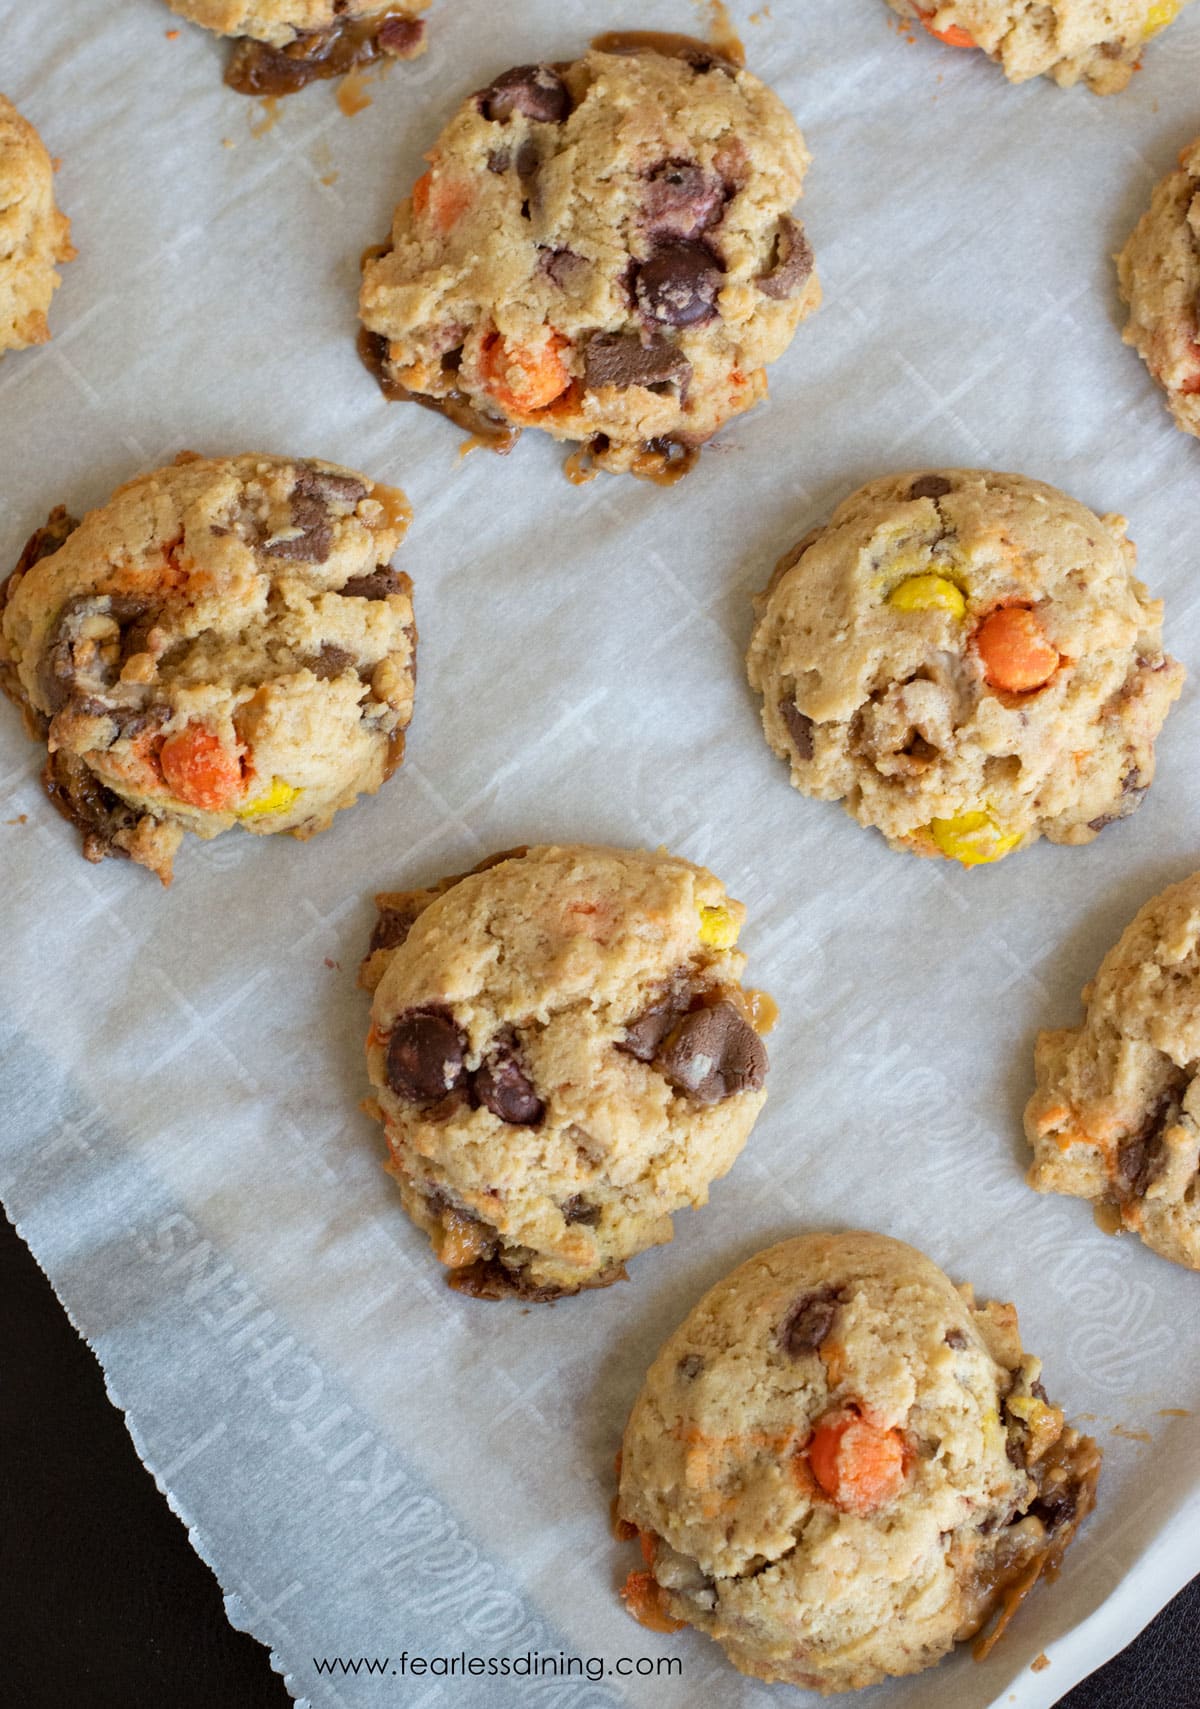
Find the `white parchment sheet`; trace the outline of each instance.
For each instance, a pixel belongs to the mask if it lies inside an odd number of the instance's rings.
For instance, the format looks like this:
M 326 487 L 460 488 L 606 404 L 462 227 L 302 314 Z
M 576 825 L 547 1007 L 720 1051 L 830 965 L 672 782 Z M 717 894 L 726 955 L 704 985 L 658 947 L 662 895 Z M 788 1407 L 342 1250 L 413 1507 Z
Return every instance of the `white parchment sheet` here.
M 1030 1194 L 1020 1122 L 1036 1029 L 1074 1020 L 1079 989 L 1138 904 L 1200 863 L 1200 806 L 1194 788 L 1200 654 L 1200 445 L 1175 431 L 1145 370 L 1120 340 L 1112 254 L 1200 121 L 1200 5 L 1159 40 L 1128 92 L 1105 101 L 1040 80 L 1014 90 L 980 57 L 903 39 L 880 0 L 781 0 L 733 8 L 750 60 L 798 114 L 814 156 L 804 208 L 827 298 L 771 374 L 771 404 L 736 424 L 674 490 L 611 477 L 571 487 L 557 446 L 529 434 L 509 459 L 459 454 L 460 434 L 427 412 L 384 403 L 353 352 L 357 269 L 455 103 L 513 62 L 574 57 L 599 27 L 705 28 L 691 1 L 434 0 L 428 56 L 373 85 L 370 109 L 349 120 L 326 85 L 293 98 L 258 139 L 259 107 L 222 87 L 223 47 L 152 0 L 0 1 L 0 86 L 43 130 L 79 250 L 53 306 L 54 343 L 0 363 L 0 565 L 56 503 L 78 513 L 182 448 L 323 455 L 404 485 L 416 514 L 399 562 L 414 578 L 422 670 L 407 762 L 392 783 L 310 844 L 233 835 L 183 848 L 171 892 L 124 862 L 90 867 L 37 786 L 38 755 L 11 711 L 0 717 L 3 794 L 3 1200 L 103 1365 L 139 1449 L 224 1585 L 231 1617 L 269 1644 L 294 1696 L 320 1708 L 767 1705 L 809 1700 L 740 1678 L 697 1633 L 661 1638 L 631 1623 L 615 1595 L 633 1555 L 609 1536 L 613 1452 L 648 1359 L 705 1288 L 759 1246 L 805 1228 L 866 1225 L 914 1242 L 983 1295 L 1015 1300 L 1051 1392 L 1104 1443 L 1101 1503 L 1054 1589 L 1037 1593 L 985 1666 L 964 1657 L 860 1700 L 923 1709 L 1048 1705 L 1129 1639 L 1200 1564 L 1200 1371 L 1196 1356 L 1197 1278 L 1095 1228 L 1085 1204 Z M 680 1215 L 674 1244 L 636 1259 L 630 1283 L 533 1311 L 453 1295 L 382 1171 L 380 1132 L 360 1111 L 367 1001 L 354 985 L 377 890 L 461 870 L 497 848 L 549 838 L 665 846 L 712 867 L 748 905 L 749 978 L 778 999 L 770 1101 L 743 1156 L 702 1213 Z M 1194 674 L 1161 739 L 1159 778 L 1140 814 L 1081 851 L 1044 845 L 983 871 L 899 857 L 840 811 L 799 797 L 764 744 L 742 666 L 755 590 L 782 550 L 867 477 L 946 463 L 1022 470 L 1130 519 L 1146 581 L 1166 599 L 1168 643 Z M 314 1657 L 441 1655 L 682 1658 L 682 1678 L 563 1680 L 319 1676 Z

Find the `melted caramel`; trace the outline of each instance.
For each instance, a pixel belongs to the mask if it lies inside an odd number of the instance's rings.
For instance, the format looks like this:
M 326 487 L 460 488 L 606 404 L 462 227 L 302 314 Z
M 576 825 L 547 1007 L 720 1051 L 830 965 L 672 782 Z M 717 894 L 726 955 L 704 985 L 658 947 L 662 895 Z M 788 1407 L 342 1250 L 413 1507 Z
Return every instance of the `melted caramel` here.
M 353 69 L 385 59 L 415 57 L 424 47 L 424 25 L 411 17 L 408 6 L 386 6 L 368 16 L 338 19 L 327 29 L 302 33 L 281 50 L 247 37 L 238 39 L 225 74 L 226 83 L 241 93 L 253 96 L 279 96 L 289 94 L 316 80 L 344 76 Z M 389 45 L 381 45 L 381 36 L 389 24 L 394 24 Z
M 691 61 L 706 60 L 736 71 L 744 64 L 744 51 L 735 36 L 731 44 L 718 45 L 686 34 L 645 30 L 617 30 L 603 33 L 592 39 L 590 45 L 596 51 L 609 54 L 628 55 L 650 52 Z M 741 57 L 735 60 L 731 53 L 731 45 Z
M 266 134 L 273 128 L 280 118 L 281 111 L 278 99 L 273 96 L 266 96 L 260 102 L 262 117 L 258 120 L 250 124 L 250 132 L 253 137 L 258 138 Z
M 1104 1201 L 1094 1203 L 1092 1212 L 1095 1225 L 1108 1235 L 1116 1235 L 1122 1232 L 1122 1222 L 1119 1208 Z
M 595 479 L 598 472 L 591 462 L 588 445 L 579 445 L 566 459 L 563 465 L 563 474 L 574 485 L 586 484 Z
M 366 87 L 366 77 L 361 69 L 353 69 L 345 75 L 339 85 L 336 98 L 338 106 L 342 113 L 351 118 L 372 105 L 372 98 Z
M 411 391 L 386 371 L 387 340 L 363 327 L 358 334 L 357 347 L 361 360 L 376 379 L 385 397 L 390 401 L 410 401 L 447 417 L 497 454 L 508 454 L 520 437 L 520 429 L 486 416 L 467 395 L 455 387 L 441 397 Z

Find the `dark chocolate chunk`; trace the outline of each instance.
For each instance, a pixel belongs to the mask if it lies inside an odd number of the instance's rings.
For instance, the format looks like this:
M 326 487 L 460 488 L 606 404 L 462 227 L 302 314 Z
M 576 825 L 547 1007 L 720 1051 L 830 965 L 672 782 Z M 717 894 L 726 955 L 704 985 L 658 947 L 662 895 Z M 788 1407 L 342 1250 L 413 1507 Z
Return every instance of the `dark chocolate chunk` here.
M 701 1104 L 713 1104 L 738 1093 L 759 1089 L 765 1081 L 768 1064 L 766 1049 L 750 1024 L 732 1004 L 724 1001 L 712 1007 L 691 1011 L 671 1030 L 656 1060 L 662 1072 L 672 1085 Z
M 595 1226 L 600 1221 L 601 1211 L 599 1205 L 591 1204 L 581 1195 L 575 1194 L 560 1207 L 565 1222 L 569 1225 Z
M 562 78 L 548 65 L 534 64 L 514 67 L 496 79 L 477 96 L 483 116 L 492 122 L 504 122 L 517 112 L 534 121 L 553 123 L 563 122 L 571 110 L 571 99 Z
M 815 723 L 811 718 L 801 712 L 792 699 L 786 695 L 779 701 L 779 711 L 786 725 L 798 758 L 804 761 L 812 760 L 814 750 L 812 732 Z
M 952 483 L 943 476 L 931 473 L 919 477 L 911 484 L 908 496 L 913 500 L 924 498 L 937 499 L 945 496 L 953 490 Z
M 705 323 L 716 315 L 715 299 L 721 284 L 722 270 L 712 252 L 701 243 L 689 240 L 673 240 L 657 246 L 648 259 L 638 266 L 634 280 L 635 297 L 642 311 L 653 320 L 680 327 Z
M 514 1043 L 505 1040 L 498 1044 L 473 1076 L 473 1087 L 476 1098 L 497 1117 L 509 1125 L 533 1126 L 543 1118 L 544 1106 L 519 1060 Z
M 394 948 L 405 942 L 414 923 L 424 908 L 424 903 L 414 903 L 412 907 L 403 908 L 381 907 L 369 941 L 369 952 Z
M 75 596 L 66 602 L 56 618 L 47 647 L 39 666 L 39 683 L 50 712 L 59 710 L 75 690 L 78 682 L 90 694 L 101 694 L 115 683 L 119 659 L 105 659 L 93 645 L 87 648 L 86 663 L 81 662 L 75 651 L 82 641 L 82 631 L 88 620 L 97 617 L 109 619 L 123 632 L 125 627 L 138 624 L 151 610 L 150 602 L 142 596 L 94 594 Z M 125 657 L 124 646 L 118 652 Z
M 379 600 L 406 590 L 407 577 L 388 565 L 381 565 L 366 575 L 351 577 L 345 582 L 339 591 L 343 596 Z
M 687 239 L 717 224 L 721 220 L 726 198 L 726 187 L 721 179 L 704 171 L 698 163 L 680 159 L 664 161 L 650 172 L 643 200 L 642 212 L 645 228 L 657 236 L 668 235 Z
M 325 490 L 328 483 L 345 481 L 345 477 L 329 475 L 306 468 L 299 468 L 289 502 L 292 525 L 299 533 L 263 544 L 263 555 L 290 560 L 321 563 L 327 559 L 332 548 L 333 532 L 327 501 L 331 498 L 344 499 L 344 494 Z
M 319 680 L 330 680 L 340 675 L 354 663 L 354 654 L 347 649 L 328 643 L 323 643 L 319 656 L 309 665 L 313 673 Z
M 779 1339 L 784 1351 L 794 1358 L 814 1352 L 830 1333 L 840 1303 L 837 1290 L 831 1287 L 825 1287 L 802 1296 L 794 1303 L 779 1328 Z
M 669 340 L 657 332 L 649 332 L 644 338 L 634 331 L 621 332 L 598 332 L 590 335 L 584 346 L 584 384 L 590 391 L 608 385 L 624 388 L 632 386 L 677 388 L 681 396 L 685 393 L 692 374 L 691 364 Z
M 1162 1137 L 1167 1127 L 1179 1117 L 1179 1100 L 1169 1093 L 1161 1098 L 1148 1117 L 1141 1130 L 1125 1139 L 1118 1148 L 1115 1184 L 1122 1199 L 1140 1199 L 1155 1176 L 1159 1165 Z
M 511 151 L 507 149 L 490 150 L 486 158 L 486 163 L 488 171 L 495 175 L 502 176 L 509 170 L 511 163 Z
M 41 775 L 44 791 L 55 808 L 82 832 L 84 857 L 97 863 L 107 856 L 129 858 L 127 849 L 117 845 L 115 838 L 119 832 L 133 830 L 139 822 L 139 814 L 103 785 L 82 759 L 60 748 L 50 755 Z
M 411 1011 L 397 1019 L 389 1038 L 386 1063 L 386 1082 L 398 1096 L 417 1103 L 436 1101 L 463 1084 L 467 1073 L 464 1066 L 465 1038 L 451 1016 L 444 1010 L 431 1008 Z
M 357 477 L 305 465 L 298 468 L 296 490 L 334 502 L 340 502 L 352 507 L 369 494 L 367 485 Z
M 585 258 L 565 247 L 552 250 L 543 250 L 539 259 L 539 269 L 562 289 L 566 289 L 587 270 L 588 265 Z
M 814 268 L 813 251 L 803 226 L 790 215 L 783 215 L 780 219 L 768 271 L 758 277 L 755 281 L 762 292 L 773 299 L 784 300 L 794 296 L 808 280 Z
M 704 1358 L 697 1353 L 691 1353 L 682 1357 L 677 1363 L 677 1372 L 685 1381 L 692 1381 L 704 1368 Z

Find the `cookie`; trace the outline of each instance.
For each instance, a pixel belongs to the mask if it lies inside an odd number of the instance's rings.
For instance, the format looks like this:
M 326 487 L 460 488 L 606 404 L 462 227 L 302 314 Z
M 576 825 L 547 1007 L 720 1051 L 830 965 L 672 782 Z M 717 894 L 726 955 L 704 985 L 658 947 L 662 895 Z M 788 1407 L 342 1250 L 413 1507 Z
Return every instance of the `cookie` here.
M 389 398 L 408 399 L 443 412 L 497 450 L 508 450 L 526 425 L 587 447 L 568 466 L 581 477 L 589 464 L 669 481 L 688 469 L 703 442 L 766 395 L 766 370 L 821 298 L 808 239 L 793 211 L 810 160 L 801 133 L 775 93 L 712 47 L 688 38 L 609 36 L 573 64 L 513 67 L 463 103 L 426 156 L 430 166 L 396 210 L 390 243 L 364 260 L 360 350 Z
M 413 59 L 426 48 L 425 27 L 419 16 L 430 0 L 394 0 L 382 5 L 376 0 L 166 0 L 174 12 L 214 32 L 235 38 L 224 81 L 241 93 L 257 96 L 288 95 L 316 80 L 335 77 L 383 59 Z
M 774 1015 L 768 999 L 739 985 L 745 958 L 734 947 L 745 912 L 710 872 L 667 854 L 580 846 L 512 850 L 429 889 L 380 895 L 380 916 L 361 978 L 374 995 L 367 1047 L 368 1068 L 404 1208 L 429 1238 L 454 1288 L 478 1296 L 544 1300 L 617 1281 L 631 1255 L 672 1238 L 672 1213 L 707 1201 L 709 1184 L 732 1167 L 764 1102 L 767 1055 L 759 1035 Z
M 901 17 L 919 22 L 932 35 L 954 48 L 980 48 L 999 64 L 1010 81 L 1017 84 L 1038 75 L 1047 75 L 1066 88 L 1082 80 L 1093 92 L 1103 95 L 1124 90 L 1138 65 L 1144 45 L 1172 22 L 1190 0 L 1039 0 L 949 0 L 944 5 L 932 0 L 923 5 L 916 0 L 886 0 Z
M 53 293 L 61 281 L 54 264 L 73 260 L 77 253 L 70 241 L 70 221 L 56 208 L 53 191 L 54 166 L 38 134 L 9 101 L 0 94 L 0 353 L 49 341 L 47 314 Z
M 657 1355 L 628 1421 L 620 1458 L 618 1512 L 622 1535 L 639 1534 L 647 1570 L 631 1572 L 623 1593 L 630 1612 L 661 1631 L 692 1624 L 716 1640 L 740 1672 L 827 1693 L 925 1669 L 977 1632 L 976 1655 L 986 1654 L 1043 1570 L 1051 1577 L 1093 1503 L 1101 1456 L 1096 1444 L 1068 1426 L 1039 1383 L 1040 1361 L 1023 1353 L 1013 1306 L 977 1303 L 969 1286 L 957 1290 L 925 1255 L 884 1235 L 857 1233 L 803 1235 L 761 1252 L 709 1291 Z
M 205 460 L 186 452 L 171 466 L 135 478 L 79 524 L 61 508 L 36 532 L 0 593 L 0 681 L 25 712 L 28 729 L 49 748 L 43 783 L 54 805 L 80 828 L 87 859 L 128 856 L 170 882 L 173 858 L 185 829 L 207 839 L 236 824 L 258 834 L 285 831 L 303 839 L 327 827 L 336 811 L 379 787 L 400 762 L 413 704 L 416 641 L 409 578 L 389 566 L 410 518 L 404 494 L 329 463 L 255 455 Z
M 1034 1188 L 1093 1200 L 1097 1222 L 1109 1232 L 1133 1229 L 1153 1251 L 1193 1269 L 1200 1269 L 1200 1082 L 1193 1081 L 1200 1054 L 1200 872 L 1160 893 L 1142 907 L 1083 992 L 1085 1012 L 1082 1026 L 1041 1032 L 1035 1048 L 1036 1090 L 1025 1111 L 1025 1130 L 1035 1157 L 1027 1179 Z
M 1200 142 L 1199 138 L 1181 153 L 1179 167 L 1155 188 L 1149 211 L 1143 216 L 1117 260 L 1121 295 L 1130 312 L 1123 340 L 1135 348 L 1165 392 L 1168 406 L 1179 428 L 1200 437 Z
M 991 862 L 1040 838 L 1078 845 L 1137 808 L 1154 775 L 1154 741 L 1184 679 L 1183 667 L 1161 651 L 1161 608 L 1132 573 L 1136 555 L 1120 516 L 1099 517 L 1063 493 L 1026 477 L 972 470 L 948 470 L 879 478 L 852 495 L 781 560 L 767 589 L 755 601 L 758 617 L 748 656 L 749 681 L 764 696 L 763 725 L 771 749 L 790 762 L 792 784 L 806 795 L 841 802 L 860 823 L 880 829 L 894 849 L 956 859 L 966 867 Z

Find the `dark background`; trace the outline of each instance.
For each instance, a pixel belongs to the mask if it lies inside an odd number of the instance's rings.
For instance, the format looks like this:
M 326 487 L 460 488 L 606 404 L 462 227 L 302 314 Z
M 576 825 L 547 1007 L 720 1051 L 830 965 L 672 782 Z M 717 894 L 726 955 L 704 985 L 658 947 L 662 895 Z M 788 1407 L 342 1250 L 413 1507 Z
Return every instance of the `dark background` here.
M 120 1415 L 108 1402 L 98 1364 L 69 1322 L 27 1249 L 0 1213 L 0 1707 L 8 1709 L 287 1709 L 292 1702 L 259 1643 L 229 1627 L 216 1581 L 188 1544 L 185 1532 L 138 1459 Z M 1200 1582 L 1197 1578 L 1127 1650 L 1062 1700 L 1061 1709 L 1199 1709 Z

